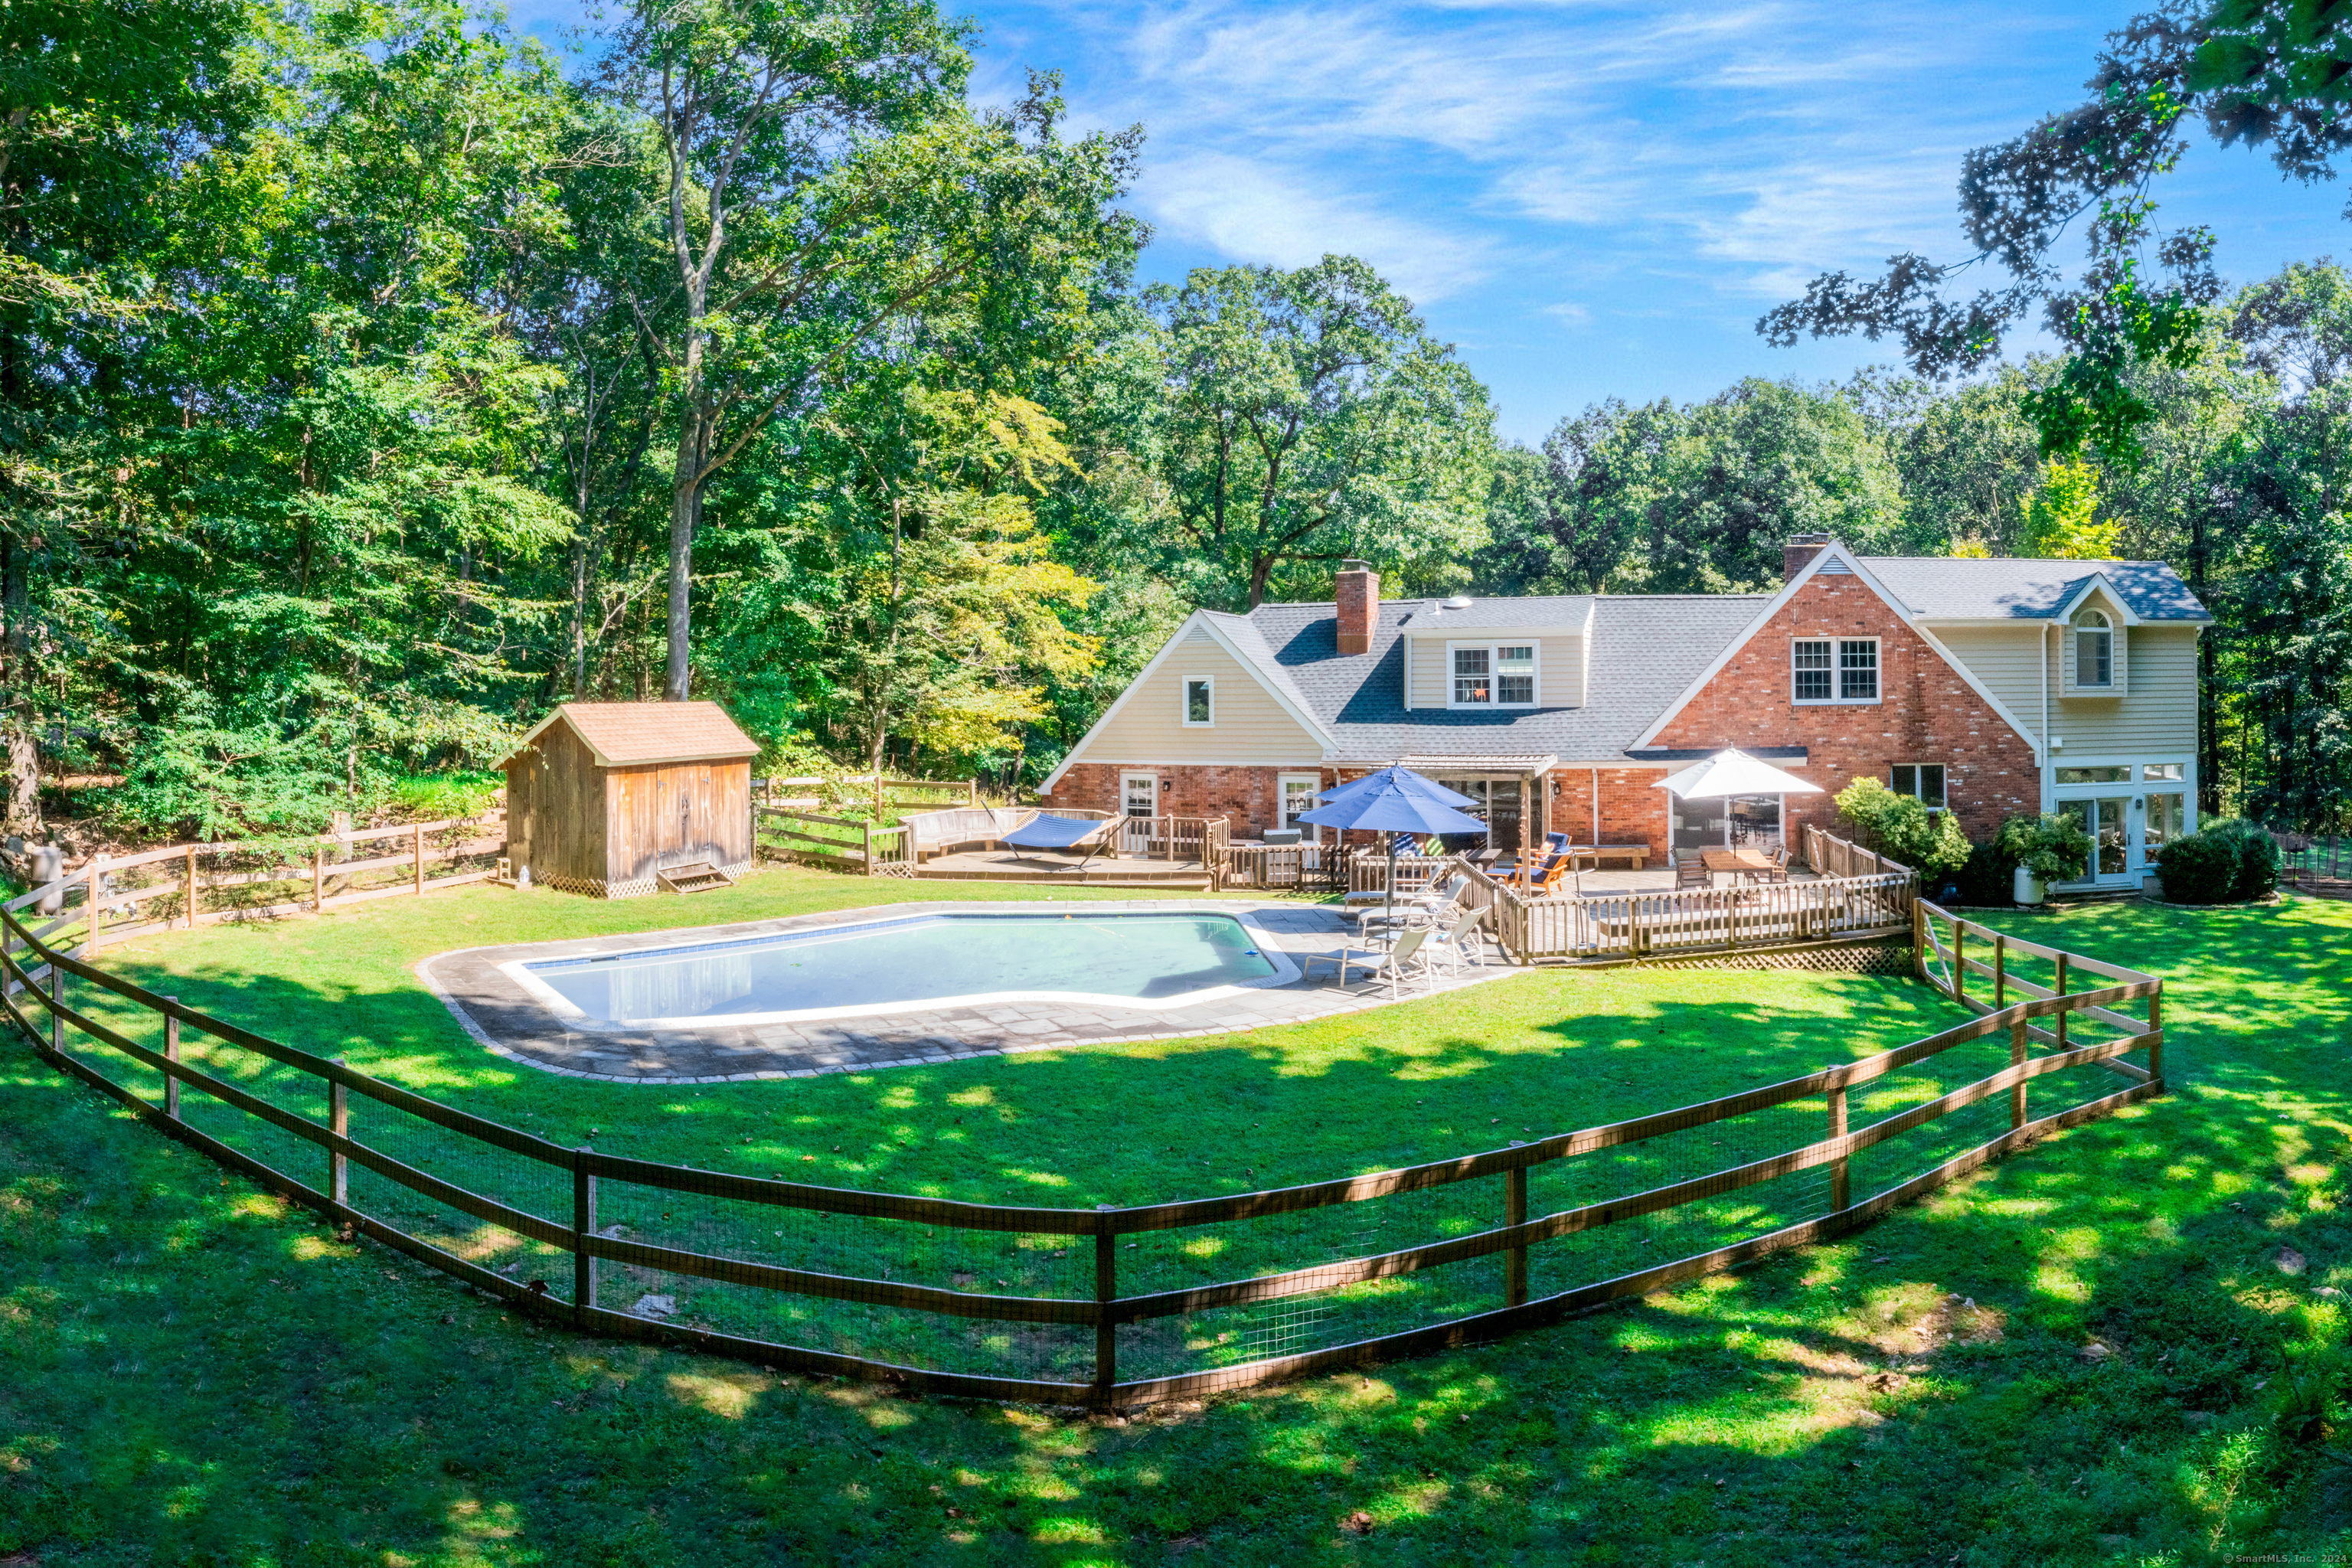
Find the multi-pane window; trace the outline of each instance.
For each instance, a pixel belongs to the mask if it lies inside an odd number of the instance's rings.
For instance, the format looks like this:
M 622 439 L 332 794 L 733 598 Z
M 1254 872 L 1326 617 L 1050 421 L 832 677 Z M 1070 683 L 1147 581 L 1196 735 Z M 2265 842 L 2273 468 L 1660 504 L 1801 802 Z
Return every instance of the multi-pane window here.
M 1459 647 L 1453 650 L 1454 700 L 1454 704 L 1490 704 L 1493 700 L 1489 649 L 1483 647 Z
M 1531 705 L 1535 700 L 1535 651 L 1534 647 L 1504 645 L 1496 648 L 1497 701 L 1503 705 Z
M 1839 646 L 1839 699 L 1843 701 L 1875 701 L 1879 695 L 1879 647 L 1876 639 L 1841 639 Z
M 1213 724 L 1213 681 L 1205 678 L 1193 678 L 1184 681 L 1184 708 L 1183 721 L 1186 725 L 1203 726 Z
M 1793 697 L 1798 702 L 1828 701 L 1832 699 L 1832 645 L 1829 639 L 1797 639 L 1792 646 Z
M 1792 699 L 1798 702 L 1874 702 L 1879 700 L 1879 646 L 1877 638 L 1801 638 L 1792 640 Z
M 2060 766 L 2055 771 L 2055 783 L 2059 784 L 2082 784 L 2126 783 L 2132 774 L 2128 764 L 2073 767 Z
M 1947 805 L 1945 764 L 1892 764 L 1890 782 L 1894 793 L 1915 797 L 1932 809 L 1942 809 Z
M 2075 685 L 2079 688 L 2105 688 L 2113 685 L 2113 629 L 2105 614 L 2095 610 L 2084 610 L 2074 618 L 2075 652 Z
M 1533 644 L 1499 644 L 1478 646 L 1454 645 L 1450 649 L 1453 706 L 1533 706 L 1537 700 L 1538 655 Z
M 2183 782 L 2185 774 L 2185 764 L 2178 763 L 2144 764 L 2142 771 L 2142 778 L 2147 781 Z

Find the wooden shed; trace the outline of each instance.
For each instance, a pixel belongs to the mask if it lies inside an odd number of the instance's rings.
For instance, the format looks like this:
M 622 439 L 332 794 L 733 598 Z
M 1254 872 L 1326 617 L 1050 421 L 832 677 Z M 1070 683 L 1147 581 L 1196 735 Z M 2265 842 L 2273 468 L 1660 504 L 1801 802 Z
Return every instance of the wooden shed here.
M 519 878 L 527 868 L 531 883 L 596 897 L 623 898 L 730 881 L 748 869 L 753 858 L 750 763 L 760 749 L 715 702 L 563 703 L 533 729 L 506 762 L 509 855 Z

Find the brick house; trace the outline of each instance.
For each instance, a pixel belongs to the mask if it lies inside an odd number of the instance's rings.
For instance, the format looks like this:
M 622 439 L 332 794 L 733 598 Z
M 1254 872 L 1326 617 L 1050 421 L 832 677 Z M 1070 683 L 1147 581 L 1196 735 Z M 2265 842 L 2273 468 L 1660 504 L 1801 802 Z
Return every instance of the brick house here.
M 1475 796 L 1494 840 L 1509 846 L 1559 830 L 1579 842 L 1645 845 L 1654 856 L 1728 843 L 1794 841 L 1803 821 L 1835 822 L 1834 793 L 1867 775 L 1955 814 L 1971 838 L 1986 839 L 2012 814 L 2056 809 L 2077 816 L 2098 842 L 2089 883 L 2132 884 L 2163 841 L 2195 826 L 2198 638 L 2210 616 L 2163 563 L 1862 557 L 1827 536 L 1802 536 L 1787 545 L 1785 586 L 1773 595 L 1585 595 L 1381 602 L 1377 573 L 1346 563 L 1332 603 L 1264 605 L 1245 616 L 1202 611 L 1192 616 L 1045 783 L 1045 804 L 1144 816 L 1224 816 L 1235 839 L 1291 824 L 1331 784 L 1399 761 Z M 1666 773 L 1733 745 L 1822 786 L 1822 795 L 1724 802 L 1675 802 L 1657 784 Z

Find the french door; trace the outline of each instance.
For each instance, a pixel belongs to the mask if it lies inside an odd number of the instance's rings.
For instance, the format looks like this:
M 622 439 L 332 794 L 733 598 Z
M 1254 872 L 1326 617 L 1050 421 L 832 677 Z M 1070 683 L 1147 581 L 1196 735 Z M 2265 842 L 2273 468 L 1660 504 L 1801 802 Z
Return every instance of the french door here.
M 1122 813 L 1127 821 L 1121 828 L 1121 851 L 1132 855 L 1149 855 L 1151 845 L 1150 820 L 1159 815 L 1159 778 L 1156 773 L 1122 774 Z

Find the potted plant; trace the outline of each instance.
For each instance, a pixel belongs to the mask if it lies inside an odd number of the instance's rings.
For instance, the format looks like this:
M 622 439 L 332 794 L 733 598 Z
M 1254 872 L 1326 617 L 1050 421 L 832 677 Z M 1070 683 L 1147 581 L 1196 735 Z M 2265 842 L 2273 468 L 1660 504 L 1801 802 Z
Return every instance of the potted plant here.
M 2035 816 L 2015 816 L 2005 822 L 1997 843 L 2001 853 L 2015 863 L 2012 896 L 2020 905 L 2036 905 L 2046 900 L 2049 883 L 2076 879 L 2086 873 L 2092 844 L 2082 824 L 2064 815 L 2051 814 Z

